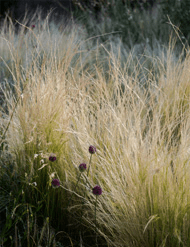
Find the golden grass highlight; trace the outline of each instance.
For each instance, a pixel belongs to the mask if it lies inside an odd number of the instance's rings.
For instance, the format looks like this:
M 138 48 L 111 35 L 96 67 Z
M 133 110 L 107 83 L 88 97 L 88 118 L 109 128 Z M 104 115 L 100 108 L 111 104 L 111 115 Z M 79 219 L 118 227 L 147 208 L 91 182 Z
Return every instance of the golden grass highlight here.
M 16 156 L 18 171 L 28 173 L 31 178 L 38 173 L 34 161 L 34 154 L 48 155 L 51 151 L 58 155 L 56 171 L 65 188 L 70 191 L 74 188 L 77 178 L 76 168 L 80 163 L 89 160 L 88 145 L 96 145 L 97 153 L 93 156 L 89 180 L 90 185 L 99 184 L 103 189 L 103 194 L 98 198 L 97 211 L 97 219 L 98 231 L 107 241 L 109 246 L 151 246 L 179 246 L 182 242 L 184 247 L 189 245 L 190 214 L 189 209 L 189 189 L 190 185 L 189 174 L 189 151 L 190 143 L 189 132 L 190 128 L 189 113 L 190 86 L 189 82 L 190 74 L 189 68 L 190 58 L 188 54 L 183 62 L 180 58 L 177 62 L 172 60 L 172 49 L 168 50 L 167 61 L 158 57 L 155 70 L 159 71 L 156 76 L 149 70 L 146 89 L 139 83 L 137 70 L 130 76 L 125 69 L 120 68 L 120 62 L 107 49 L 108 70 L 106 71 L 99 65 L 103 63 L 94 58 L 94 71 L 89 61 L 85 62 L 85 48 L 82 50 L 74 31 L 72 37 L 65 35 L 66 43 L 57 46 L 51 33 L 46 34 L 45 30 L 33 39 L 37 45 L 44 40 L 49 39 L 39 53 L 32 47 L 32 62 L 23 69 L 22 64 L 24 59 L 19 44 L 16 51 L 13 42 L 7 41 L 8 49 L 5 54 L 12 60 L 12 67 L 7 64 L 7 68 L 11 72 L 14 83 L 13 91 L 8 86 L 4 88 L 5 101 L 8 111 L 1 118 L 1 128 L 5 129 L 8 123 L 15 104 L 16 100 L 22 94 L 6 134 L 5 142 L 10 152 Z M 85 210 L 82 222 L 93 230 L 94 226 L 93 216 L 95 199 L 92 194 L 88 193 L 88 202 L 85 206 Z M 59 207 L 64 206 L 64 193 L 60 193 Z M 78 216 L 77 207 L 82 207 L 78 205 L 73 205 L 70 210 Z M 27 44 L 27 35 L 21 41 Z M 27 85 L 23 92 L 22 88 L 27 79 Z M 79 189 L 78 193 L 79 199 L 82 193 Z M 60 38 L 62 42 L 63 33 Z

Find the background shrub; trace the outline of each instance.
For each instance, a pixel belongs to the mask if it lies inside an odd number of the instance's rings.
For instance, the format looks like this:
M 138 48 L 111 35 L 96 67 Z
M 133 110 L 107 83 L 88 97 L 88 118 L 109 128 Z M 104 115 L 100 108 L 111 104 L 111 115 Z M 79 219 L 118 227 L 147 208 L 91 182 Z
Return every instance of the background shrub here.
M 182 36 L 184 35 L 184 36 L 188 41 L 189 43 L 190 39 L 190 25 L 189 27 L 190 19 L 190 1 L 188 0 L 167 0 L 161 1 L 160 4 L 162 6 L 163 12 L 163 22 L 167 21 L 167 14 L 171 20 L 172 23 L 178 27 L 182 33 L 181 37 Z

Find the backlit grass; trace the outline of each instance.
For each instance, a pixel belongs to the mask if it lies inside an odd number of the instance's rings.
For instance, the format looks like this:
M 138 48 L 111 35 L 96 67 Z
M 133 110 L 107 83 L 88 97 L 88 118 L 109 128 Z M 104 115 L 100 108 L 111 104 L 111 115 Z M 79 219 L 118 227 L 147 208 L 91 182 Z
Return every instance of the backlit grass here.
M 94 43 L 95 37 L 89 39 L 84 28 L 75 24 L 66 27 L 61 30 L 47 19 L 41 25 L 36 21 L 34 29 L 29 28 L 26 33 L 23 25 L 17 35 L 12 26 L 3 29 L 0 34 L 1 68 L 1 85 L 2 103 L 0 127 L 1 133 L 1 163 L 0 178 L 1 246 L 39 246 L 80 246 L 135 246 L 143 247 L 162 246 L 190 246 L 190 232 L 189 189 L 190 185 L 189 154 L 190 140 L 189 136 L 190 124 L 189 118 L 190 114 L 189 104 L 190 92 L 189 50 L 186 50 L 186 58 L 175 55 L 175 42 L 160 48 L 159 53 L 139 56 L 133 51 L 118 47 L 114 50 L 115 43 Z M 101 187 L 103 193 L 98 198 L 91 190 L 97 185 Z M 79 165 L 83 163 L 87 164 L 87 171 L 80 176 Z M 52 179 L 58 179 L 60 186 L 54 190 L 51 186 Z M 90 145 L 96 146 L 96 152 L 92 154 L 88 150 Z M 49 157 L 53 155 L 57 158 L 52 163 Z M 125 53 L 126 57 L 121 56 Z

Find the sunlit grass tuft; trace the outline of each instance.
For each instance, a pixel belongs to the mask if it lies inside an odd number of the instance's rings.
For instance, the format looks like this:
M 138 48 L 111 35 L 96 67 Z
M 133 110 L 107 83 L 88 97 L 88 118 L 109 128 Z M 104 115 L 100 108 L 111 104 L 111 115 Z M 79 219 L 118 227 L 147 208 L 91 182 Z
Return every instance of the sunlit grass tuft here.
M 76 244 L 83 241 L 93 246 L 97 233 L 97 241 L 100 245 L 106 242 L 108 246 L 145 246 L 189 246 L 190 219 L 189 202 L 189 188 L 190 184 L 189 157 L 190 137 L 189 106 L 190 92 L 189 49 L 185 59 L 175 57 L 174 49 L 171 42 L 166 53 L 160 51 L 159 56 L 143 56 L 144 64 L 137 57 L 134 63 L 132 51 L 128 53 L 126 60 L 120 60 L 118 49 L 113 51 L 104 44 L 94 46 L 85 36 L 76 30 L 76 26 L 67 28 L 60 32 L 54 32 L 46 21 L 42 29 L 38 29 L 38 23 L 25 34 L 1 31 L 0 45 L 5 48 L 2 58 L 4 64 L 2 78 L 2 91 L 4 99 L 1 115 L 1 155 L 2 159 L 0 184 L 1 188 L 1 213 L 7 212 L 8 217 L 1 237 L 2 245 L 10 235 L 15 238 L 27 229 L 28 235 L 19 240 L 35 246 L 34 242 L 46 241 L 44 235 L 50 218 L 52 223 L 48 230 L 53 239 Z M 79 164 L 86 164 L 91 168 L 78 179 Z M 97 185 L 104 191 L 98 199 L 91 191 Z M 49 190 L 53 178 L 61 185 L 55 190 Z M 34 233 L 38 224 L 42 232 L 38 234 Z M 89 153 L 89 145 L 97 148 Z M 9 153 L 11 158 L 7 161 L 4 154 Z M 31 228 L 27 228 L 23 222 L 31 223 Z M 151 61 L 151 68 L 146 67 L 147 61 Z M 8 228 L 10 224 L 15 225 L 14 229 Z M 15 186 L 9 186 L 13 180 Z M 48 157 L 56 157 L 53 161 Z M 10 66 L 7 59 L 11 59 Z M 35 43 L 34 48 L 30 42 Z M 51 198 L 47 204 L 47 198 Z

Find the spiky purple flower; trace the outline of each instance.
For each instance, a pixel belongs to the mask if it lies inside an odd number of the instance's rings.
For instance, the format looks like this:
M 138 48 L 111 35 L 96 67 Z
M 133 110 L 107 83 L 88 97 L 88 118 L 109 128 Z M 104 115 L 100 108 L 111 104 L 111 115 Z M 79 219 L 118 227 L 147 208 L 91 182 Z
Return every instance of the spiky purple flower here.
M 60 183 L 58 179 L 53 179 L 51 183 L 53 188 L 58 188 L 60 185 Z
M 53 162 L 56 160 L 56 155 L 52 153 L 51 153 L 49 157 L 49 159 L 52 163 Z
M 87 165 L 85 163 L 81 163 L 79 166 L 79 168 L 80 172 L 84 172 L 87 168 Z
M 101 195 L 102 193 L 102 188 L 100 186 L 96 185 L 92 190 L 93 194 L 96 195 Z
M 96 147 L 95 147 L 91 145 L 89 147 L 89 152 L 90 154 L 94 154 L 96 151 Z

